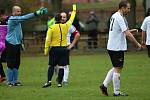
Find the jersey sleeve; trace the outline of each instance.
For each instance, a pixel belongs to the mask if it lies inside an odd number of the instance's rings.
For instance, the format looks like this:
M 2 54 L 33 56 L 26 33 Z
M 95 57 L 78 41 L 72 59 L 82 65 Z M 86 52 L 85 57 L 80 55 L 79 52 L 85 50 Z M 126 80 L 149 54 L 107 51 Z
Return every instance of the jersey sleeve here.
M 76 30 L 76 29 L 72 24 L 69 30 L 69 34 L 70 32 L 71 34 L 75 32 Z
M 34 13 L 29 13 L 31 14 L 27 14 L 22 16 L 15 16 L 9 19 L 17 22 L 19 22 L 24 21 L 29 19 L 35 16 Z
M 146 32 L 147 26 L 146 27 L 147 19 L 145 18 L 142 24 L 141 28 L 144 32 L 145 30 Z
M 45 41 L 45 45 L 44 54 L 47 55 L 48 53 L 51 42 L 52 33 L 52 29 L 50 27 L 47 32 L 46 40 Z
M 72 11 L 70 19 L 65 23 L 70 27 L 74 20 L 76 13 L 76 4 L 73 4 L 73 11 Z
M 53 18 L 47 22 L 47 26 L 49 27 L 55 24 L 55 18 Z
M 126 23 L 124 18 L 123 17 L 119 17 L 117 18 L 118 22 L 118 23 L 120 27 L 122 32 L 125 32 L 128 28 L 127 24 L 126 26 L 127 23 Z

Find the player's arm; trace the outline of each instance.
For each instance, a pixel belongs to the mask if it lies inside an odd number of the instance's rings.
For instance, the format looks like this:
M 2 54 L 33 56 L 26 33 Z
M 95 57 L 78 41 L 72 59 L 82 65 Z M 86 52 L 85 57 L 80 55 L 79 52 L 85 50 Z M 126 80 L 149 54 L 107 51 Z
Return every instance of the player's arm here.
M 125 23 L 123 18 L 121 16 L 120 19 L 117 19 L 120 27 L 121 27 L 122 32 L 126 35 L 127 39 L 131 42 L 139 49 L 141 49 L 141 46 L 134 37 L 130 31 Z
M 52 31 L 50 28 L 49 28 L 47 32 L 46 40 L 45 41 L 45 45 L 44 54 L 47 55 L 49 51 L 49 48 L 51 44 Z
M 142 32 L 141 44 L 144 48 L 145 47 L 146 41 L 146 36 L 147 24 L 148 20 L 147 22 L 147 18 L 145 18 L 142 24 L 141 28 Z
M 146 31 L 143 31 L 142 29 L 142 34 L 141 45 L 144 46 L 146 45 Z
M 130 31 L 129 29 L 130 33 L 132 33 L 134 35 L 138 34 L 138 29 L 130 29 Z
M 53 18 L 47 22 L 48 27 L 49 27 L 55 24 L 55 18 Z
M 26 21 L 24 20 L 30 19 L 35 16 L 38 16 L 43 15 L 48 13 L 48 9 L 43 7 L 40 8 L 40 9 L 33 13 L 31 13 L 21 16 L 15 16 L 13 20 L 12 18 L 12 20 L 22 21 Z
M 72 11 L 70 19 L 65 23 L 69 25 L 69 26 L 73 23 L 76 13 L 76 4 L 73 4 L 73 11 Z
M 80 34 L 76 29 L 72 34 L 75 36 L 72 42 L 69 46 L 68 49 L 69 49 L 73 48 L 79 39 L 80 38 Z
M 14 16 L 9 18 L 9 20 L 14 21 L 12 22 L 17 23 L 23 21 L 24 21 L 31 18 L 35 16 L 34 13 L 29 13 L 31 14 L 27 14 L 22 16 Z
M 127 30 L 124 32 L 126 36 L 129 40 L 130 41 L 137 47 L 138 47 L 140 50 L 141 46 L 134 37 L 129 30 Z

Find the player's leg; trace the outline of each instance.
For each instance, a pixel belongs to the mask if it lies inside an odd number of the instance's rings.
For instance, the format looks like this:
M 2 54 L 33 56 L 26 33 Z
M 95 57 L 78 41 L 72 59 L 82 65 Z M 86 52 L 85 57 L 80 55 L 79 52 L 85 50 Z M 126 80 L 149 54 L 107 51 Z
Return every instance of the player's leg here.
M 62 82 L 64 74 L 64 67 L 63 66 L 59 66 L 58 77 L 58 87 L 62 87 Z
M 53 76 L 54 72 L 54 66 L 50 65 L 49 64 L 47 75 L 47 81 L 43 86 L 42 88 L 46 88 L 50 86 L 51 86 L 51 80 Z
M 7 69 L 6 73 L 7 81 L 8 86 L 13 86 L 13 71 L 14 63 L 15 55 L 14 51 L 15 53 L 14 45 L 10 44 L 11 43 L 6 42 L 6 55 L 7 53 L 6 59 L 7 65 Z
M 4 81 L 4 73 L 3 66 L 0 60 L 0 83 Z
M 114 90 L 114 94 L 117 95 L 120 93 L 120 75 L 121 69 L 116 67 L 114 68 L 113 79 L 113 84 Z
M 0 82 L 4 82 L 6 79 L 5 73 L 3 67 L 2 63 L 0 63 Z
M 103 82 L 104 86 L 107 87 L 108 87 L 108 84 L 112 81 L 114 70 L 114 68 L 111 68 L 108 72 L 104 81 Z
M 64 76 L 63 81 L 64 85 L 67 85 L 68 83 L 69 69 L 69 65 L 65 65 L 67 66 L 64 66 Z
M 113 78 L 114 68 L 113 68 L 109 70 L 105 78 L 105 80 L 104 80 L 102 85 L 100 85 L 100 89 L 104 95 L 108 96 L 108 94 L 107 89 L 108 85 L 112 79 Z M 108 49 L 108 53 L 110 57 L 112 64 L 114 60 L 114 55 L 113 51 L 109 51 Z
M 4 50 L 1 55 L 0 62 L 0 66 L 1 72 L 0 70 L 2 81 L 5 81 L 6 80 L 6 76 L 4 71 L 2 63 L 6 63 L 6 50 Z
M 14 86 L 21 86 L 22 85 L 18 80 L 19 70 L 20 62 L 21 50 L 20 52 L 21 48 L 21 45 L 15 45 L 15 59 L 16 57 L 13 70 L 13 82 Z
M 56 65 L 54 68 L 54 72 L 56 76 L 56 81 L 58 84 L 58 77 L 59 67 Z
M 69 50 L 66 48 L 61 48 L 61 50 L 59 58 L 59 62 L 58 63 L 59 67 L 58 80 L 58 87 L 62 87 L 61 86 L 61 84 L 64 76 L 64 66 L 67 66 L 69 64 L 68 59 L 69 55 L 67 54 L 69 54 Z M 59 86 L 59 85 L 60 85 L 60 86 Z
M 58 54 L 54 52 L 56 52 L 55 48 L 52 47 L 50 51 L 49 52 L 49 63 L 47 75 L 47 81 L 43 86 L 42 88 L 46 88 L 50 86 L 51 86 L 51 80 L 53 76 L 54 72 L 54 68 L 57 64 L 56 65 L 57 59 L 56 60 L 57 56 L 56 54 Z
M 104 82 L 103 80 L 103 84 L 100 85 L 100 88 L 103 94 L 107 96 L 108 96 L 108 94 L 107 89 L 108 85 L 112 80 L 114 69 L 115 68 L 111 68 L 108 72 L 106 76 Z
M 63 83 L 64 85 L 68 85 L 68 80 L 69 72 L 69 59 L 70 51 L 68 49 L 67 58 L 67 63 L 68 65 L 64 66 L 64 74 Z
M 59 67 L 56 65 L 54 68 L 55 75 L 58 76 L 58 73 Z
M 120 80 L 121 72 L 123 67 L 124 61 L 124 51 L 115 51 L 114 54 L 113 58 L 114 56 L 113 60 L 114 58 L 113 63 L 114 69 L 113 78 L 113 82 L 114 92 L 114 96 L 129 96 L 126 94 L 121 92 L 120 89 Z
M 112 63 L 114 67 L 113 80 L 114 94 L 118 95 L 120 92 L 120 74 L 123 66 L 124 60 L 124 52 L 122 51 L 113 51 L 112 53 L 112 57 L 111 60 L 112 58 Z

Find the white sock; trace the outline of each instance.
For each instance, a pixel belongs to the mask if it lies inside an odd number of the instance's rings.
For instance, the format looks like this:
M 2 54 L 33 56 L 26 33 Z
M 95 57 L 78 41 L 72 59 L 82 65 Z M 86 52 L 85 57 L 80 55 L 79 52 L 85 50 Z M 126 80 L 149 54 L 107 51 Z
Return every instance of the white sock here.
M 106 88 L 111 81 L 113 77 L 114 68 L 113 68 L 109 70 L 104 81 L 103 82 L 103 83 Z
M 69 70 L 69 66 L 67 65 L 65 66 L 64 67 L 64 75 L 63 80 L 64 82 L 68 82 Z
M 56 66 L 55 65 L 54 70 L 56 77 L 58 76 L 58 72 L 59 68 L 60 67 Z
M 115 94 L 119 94 L 120 92 L 120 73 L 118 73 L 114 72 L 113 75 L 113 82 L 114 92 Z

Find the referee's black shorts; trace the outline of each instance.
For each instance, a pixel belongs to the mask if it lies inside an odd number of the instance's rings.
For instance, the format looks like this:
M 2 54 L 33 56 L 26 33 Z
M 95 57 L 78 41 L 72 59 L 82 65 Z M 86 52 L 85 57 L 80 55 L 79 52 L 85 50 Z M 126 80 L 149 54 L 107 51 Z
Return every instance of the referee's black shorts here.
M 69 64 L 69 59 L 68 61 L 69 57 L 68 59 L 69 55 L 69 49 L 68 51 L 67 47 L 52 47 L 49 52 L 49 65 L 54 66 L 58 65 L 59 66 L 65 66 Z
M 108 53 L 110 57 L 113 67 L 121 67 L 122 69 L 124 62 L 124 51 L 114 51 L 108 50 Z
M 20 63 L 20 57 L 21 53 L 20 49 L 21 45 L 20 44 L 16 45 L 11 44 L 6 41 L 6 57 L 7 67 L 11 69 L 15 68 L 18 69 L 19 69 Z

